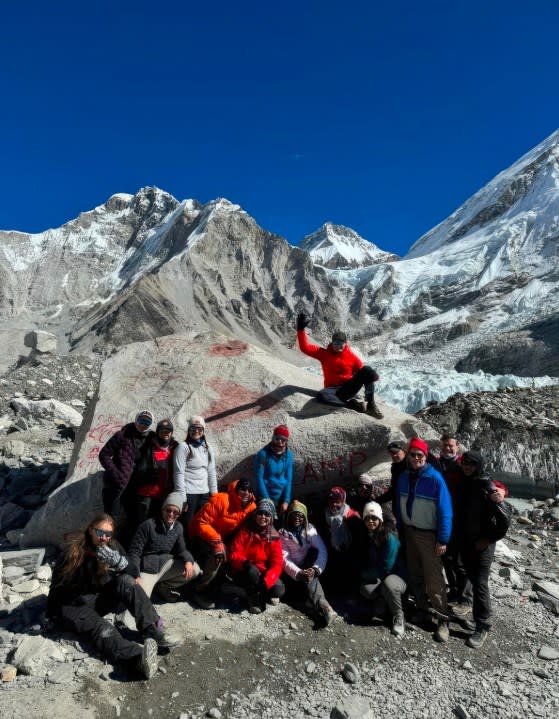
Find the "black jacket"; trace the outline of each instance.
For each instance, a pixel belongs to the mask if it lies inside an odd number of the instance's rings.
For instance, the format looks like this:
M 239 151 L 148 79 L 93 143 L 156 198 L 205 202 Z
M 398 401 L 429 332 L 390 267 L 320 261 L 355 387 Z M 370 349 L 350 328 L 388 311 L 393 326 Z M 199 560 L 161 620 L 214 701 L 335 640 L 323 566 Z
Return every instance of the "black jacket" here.
M 480 539 L 486 539 L 493 543 L 504 537 L 510 524 L 512 510 L 509 504 L 504 501 L 499 503 L 493 502 L 490 497 L 491 493 L 496 487 L 486 474 L 479 477 L 464 477 L 457 497 L 456 534 L 459 543 L 471 544 Z
M 162 518 L 151 518 L 139 525 L 131 542 L 128 555 L 130 563 L 139 571 L 143 571 L 154 574 L 159 572 L 164 563 L 171 558 L 180 559 L 184 562 L 194 562 L 192 555 L 186 548 L 184 537 L 184 529 L 182 524 L 177 520 L 169 530 Z
M 121 573 L 111 569 L 100 573 L 101 566 L 96 556 L 94 546 L 88 542 L 86 554 L 82 563 L 71 577 L 62 584 L 62 571 L 64 563 L 64 556 L 58 561 L 53 571 L 51 586 L 47 600 L 47 616 L 53 618 L 59 617 L 63 606 L 85 604 L 115 579 L 118 574 L 128 574 L 135 578 L 140 574 L 130 562 Z M 119 551 L 121 555 L 126 556 L 125 551 L 116 540 L 111 539 L 109 543 L 110 547 Z

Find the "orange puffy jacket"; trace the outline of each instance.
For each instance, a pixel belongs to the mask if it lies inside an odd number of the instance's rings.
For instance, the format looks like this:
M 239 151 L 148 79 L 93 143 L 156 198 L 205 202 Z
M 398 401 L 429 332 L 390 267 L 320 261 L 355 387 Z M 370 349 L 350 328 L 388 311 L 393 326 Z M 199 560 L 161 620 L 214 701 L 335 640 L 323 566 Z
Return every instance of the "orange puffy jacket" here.
M 246 525 L 236 535 L 231 544 L 229 558 L 231 566 L 234 571 L 241 571 L 247 560 L 256 566 L 262 573 L 267 590 L 271 588 L 279 578 L 283 569 L 284 560 L 280 538 L 276 530 L 272 528 L 270 536 L 264 536 L 254 531 Z
M 229 535 L 238 528 L 245 518 L 257 508 L 253 498 L 243 509 L 239 496 L 236 491 L 238 479 L 228 484 L 227 493 L 219 492 L 211 497 L 209 501 L 199 510 L 190 523 L 189 528 L 189 535 L 193 538 L 198 538 L 210 544 L 226 541 Z

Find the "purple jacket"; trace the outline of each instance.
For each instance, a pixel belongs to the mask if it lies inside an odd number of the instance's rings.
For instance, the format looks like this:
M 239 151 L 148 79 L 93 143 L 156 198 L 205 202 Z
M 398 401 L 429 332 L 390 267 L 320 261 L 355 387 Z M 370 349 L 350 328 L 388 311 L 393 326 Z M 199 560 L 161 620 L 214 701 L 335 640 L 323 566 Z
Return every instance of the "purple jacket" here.
M 136 449 L 134 441 L 142 437 L 137 431 L 134 423 L 129 423 L 111 437 L 99 452 L 99 462 L 105 470 L 104 481 L 104 486 L 115 487 L 122 491 L 127 487 L 134 470 Z M 149 438 L 154 432 L 146 432 L 144 442 Z

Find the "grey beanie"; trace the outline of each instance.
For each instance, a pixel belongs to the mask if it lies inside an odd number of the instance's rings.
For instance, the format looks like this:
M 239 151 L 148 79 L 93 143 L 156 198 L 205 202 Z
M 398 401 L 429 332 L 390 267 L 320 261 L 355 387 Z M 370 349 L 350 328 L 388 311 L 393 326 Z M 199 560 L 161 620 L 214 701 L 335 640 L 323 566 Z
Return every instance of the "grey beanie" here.
M 170 505 L 175 506 L 182 511 L 184 501 L 183 496 L 181 492 L 171 492 L 165 500 L 163 504 L 163 508 L 164 508 Z

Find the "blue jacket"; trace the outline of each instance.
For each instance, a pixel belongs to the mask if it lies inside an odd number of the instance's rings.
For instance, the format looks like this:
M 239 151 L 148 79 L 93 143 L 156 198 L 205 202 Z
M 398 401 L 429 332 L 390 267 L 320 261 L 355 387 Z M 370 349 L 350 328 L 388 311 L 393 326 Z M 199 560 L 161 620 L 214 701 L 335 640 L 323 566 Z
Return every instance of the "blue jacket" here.
M 259 499 L 268 498 L 272 500 L 276 506 L 281 502 L 290 503 L 292 494 L 293 456 L 292 452 L 287 448 L 283 454 L 278 457 L 271 450 L 268 444 L 255 455 L 254 464 L 254 475 L 257 485 L 257 494 Z
M 398 527 L 411 526 L 421 529 L 435 531 L 437 543 L 446 545 L 450 540 L 452 529 L 452 502 L 445 482 L 441 474 L 427 463 L 419 472 L 417 480 L 410 479 L 411 470 L 407 469 L 399 476 L 396 488 L 396 495 L 395 510 Z

